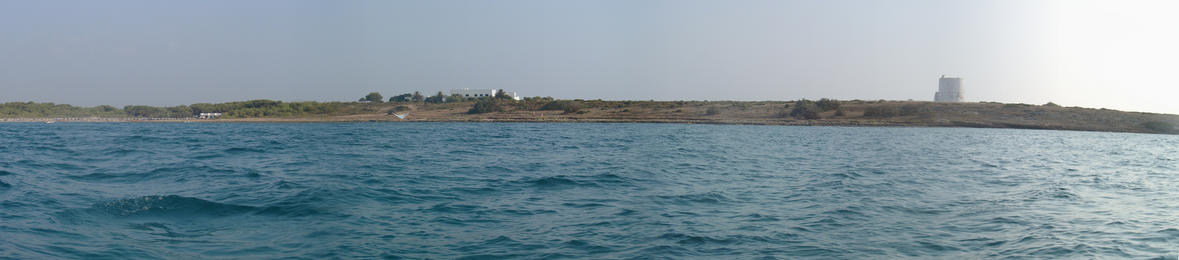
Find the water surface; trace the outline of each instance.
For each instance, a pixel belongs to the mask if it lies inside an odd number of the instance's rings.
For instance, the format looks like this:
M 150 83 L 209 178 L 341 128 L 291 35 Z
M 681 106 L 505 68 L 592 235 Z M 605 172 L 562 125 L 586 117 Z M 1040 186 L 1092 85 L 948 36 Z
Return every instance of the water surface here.
M 647 124 L 358 123 L 312 124 L 25 123 L 0 125 L 0 258 L 390 258 L 907 258 L 920 257 L 943 258 L 1131 258 L 1174 257 L 1179 251 L 1178 137 L 1159 135 L 995 129 L 798 127 Z

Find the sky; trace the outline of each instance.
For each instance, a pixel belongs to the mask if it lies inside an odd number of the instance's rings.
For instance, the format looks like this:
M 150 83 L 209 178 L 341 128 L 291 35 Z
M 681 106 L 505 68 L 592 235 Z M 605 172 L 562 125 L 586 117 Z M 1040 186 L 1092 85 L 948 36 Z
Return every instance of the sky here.
M 263 99 L 294 101 L 353 101 L 374 90 L 388 96 L 418 90 L 428 94 L 458 88 L 502 88 L 526 96 L 618 100 L 783 100 L 828 98 L 875 100 L 932 100 L 940 75 L 962 77 L 966 100 L 1075 106 L 1179 114 L 1179 84 L 1173 78 L 1179 69 L 1179 0 L 804 0 L 706 0 L 520 0 L 324 1 L 278 0 L 137 1 L 121 0 L 91 1 L 49 0 L 45 1 L 0 1 L 0 102 L 29 101 L 83 105 L 171 105 Z

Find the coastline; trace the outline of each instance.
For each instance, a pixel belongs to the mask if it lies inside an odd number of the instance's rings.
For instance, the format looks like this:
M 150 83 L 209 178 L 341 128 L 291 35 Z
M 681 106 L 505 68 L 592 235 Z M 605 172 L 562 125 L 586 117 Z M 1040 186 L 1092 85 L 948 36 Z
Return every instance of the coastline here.
M 660 123 L 683 124 L 816 126 L 889 127 L 952 127 L 1029 129 L 1168 134 L 1179 134 L 1173 130 L 1149 128 L 1149 124 L 1155 122 L 1179 122 L 1179 115 L 1127 112 L 1104 109 L 1041 106 L 1021 104 L 977 103 L 943 103 L 900 101 L 843 101 L 840 111 L 825 111 L 818 114 L 819 119 L 801 119 L 785 115 L 791 102 L 779 101 L 578 101 L 585 106 L 577 111 L 541 110 L 517 108 L 488 113 L 472 114 L 466 113 L 472 102 L 437 104 L 407 104 L 401 103 L 363 104 L 370 111 L 389 111 L 352 114 L 287 117 L 218 118 L 214 119 L 178 118 L 76 117 L 0 118 L 0 122 L 100 122 L 219 123 L 301 123 L 366 122 L 503 122 L 526 123 Z M 880 107 L 918 110 L 913 114 L 882 117 L 865 115 Z M 393 115 L 393 108 L 404 108 L 408 116 L 403 119 Z

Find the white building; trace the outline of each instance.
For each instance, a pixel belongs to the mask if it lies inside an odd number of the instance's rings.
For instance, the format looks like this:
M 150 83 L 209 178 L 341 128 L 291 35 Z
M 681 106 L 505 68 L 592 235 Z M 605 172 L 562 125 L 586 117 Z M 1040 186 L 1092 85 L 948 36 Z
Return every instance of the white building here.
M 493 97 L 501 89 L 475 89 L 466 88 L 462 89 L 452 89 L 450 92 L 451 95 L 458 95 L 464 98 L 472 98 Z M 522 98 L 515 92 L 506 92 L 505 90 L 505 95 L 515 100 L 521 100 Z
M 210 119 L 219 117 L 223 114 L 221 113 L 198 113 L 200 114 L 196 117 L 198 118 L 205 119 Z
M 948 78 L 943 75 L 939 80 L 939 86 L 938 90 L 935 94 L 935 102 L 964 102 L 964 92 L 961 84 L 962 80 L 961 78 Z
M 513 99 L 514 100 L 522 100 L 522 97 L 517 94 L 517 92 L 506 92 L 505 90 L 505 95 Z

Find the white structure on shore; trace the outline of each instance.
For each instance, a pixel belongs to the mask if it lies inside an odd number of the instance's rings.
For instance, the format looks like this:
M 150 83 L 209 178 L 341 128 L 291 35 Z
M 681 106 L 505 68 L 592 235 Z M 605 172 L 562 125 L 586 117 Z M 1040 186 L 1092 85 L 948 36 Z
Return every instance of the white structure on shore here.
M 219 117 L 223 114 L 221 113 L 198 113 L 200 114 L 196 116 L 196 118 L 207 119 L 211 119 Z
M 962 79 L 960 78 L 948 78 L 943 75 L 939 79 L 939 86 L 938 90 L 935 94 L 935 102 L 964 102 L 964 92 L 961 85 Z
M 458 95 L 464 98 L 475 98 L 490 97 L 494 97 L 497 92 L 502 90 L 500 89 L 475 89 L 465 88 L 463 89 L 452 89 L 450 92 L 451 95 Z M 515 92 L 509 92 L 505 91 L 505 95 L 515 100 L 521 100 L 522 98 Z

